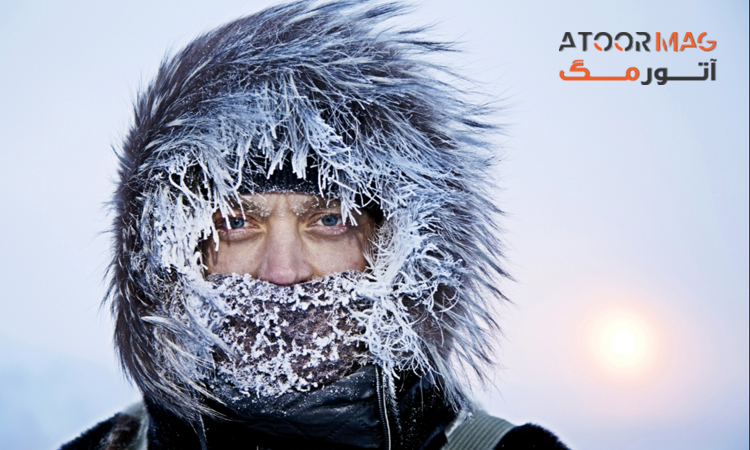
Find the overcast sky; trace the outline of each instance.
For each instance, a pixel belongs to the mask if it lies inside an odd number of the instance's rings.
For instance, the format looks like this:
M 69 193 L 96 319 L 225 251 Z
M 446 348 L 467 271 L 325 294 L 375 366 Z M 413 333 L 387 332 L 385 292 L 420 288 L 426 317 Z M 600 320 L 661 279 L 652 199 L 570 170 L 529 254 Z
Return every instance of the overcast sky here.
M 504 286 L 514 304 L 500 308 L 505 334 L 494 388 L 477 395 L 491 412 L 516 423 L 537 422 L 557 432 L 573 449 L 748 449 L 748 341 L 748 2 L 660 1 L 617 2 L 608 7 L 582 0 L 562 2 L 428 1 L 405 20 L 411 24 L 436 23 L 435 37 L 459 41 L 465 52 L 449 62 L 500 102 L 506 135 L 496 138 L 506 158 L 497 175 L 499 201 L 508 214 L 504 223 L 509 269 L 516 281 Z M 46 1 L 0 2 L 0 150 L 2 155 L 0 253 L 0 448 L 51 449 L 138 399 L 138 393 L 123 380 L 112 353 L 109 309 L 100 307 L 110 255 L 107 207 L 117 169 L 115 151 L 128 127 L 134 93 L 151 78 L 166 52 L 176 50 L 203 31 L 276 2 L 265 1 Z M 578 31 L 673 33 L 705 33 L 718 43 L 713 51 L 641 52 L 582 50 Z M 669 76 L 697 76 L 710 58 L 716 59 L 716 81 L 670 81 L 662 86 L 634 81 L 562 81 L 558 74 L 580 58 L 593 76 L 624 76 L 626 68 L 668 68 Z M 558 51 L 565 32 L 573 33 L 579 48 Z

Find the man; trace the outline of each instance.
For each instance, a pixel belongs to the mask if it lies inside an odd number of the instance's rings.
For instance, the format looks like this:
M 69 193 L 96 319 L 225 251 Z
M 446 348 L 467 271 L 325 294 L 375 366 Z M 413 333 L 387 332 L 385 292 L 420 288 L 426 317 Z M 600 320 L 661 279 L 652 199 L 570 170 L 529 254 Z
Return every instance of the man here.
M 278 6 L 238 20 L 198 38 L 162 65 L 154 81 L 137 99 L 134 123 L 122 149 L 119 185 L 115 196 L 114 253 L 110 297 L 116 322 L 115 341 L 124 368 L 142 392 L 144 402 L 94 427 L 63 449 L 312 449 L 565 448 L 552 434 L 534 424 L 515 427 L 474 408 L 462 375 L 472 369 L 480 376 L 491 361 L 492 305 L 504 298 L 495 285 L 503 275 L 496 227 L 499 211 L 489 196 L 494 150 L 483 138 L 492 127 L 483 121 L 484 109 L 468 102 L 450 80 L 451 74 L 429 60 L 449 48 L 420 38 L 418 31 L 398 32 L 383 26 L 383 21 L 404 11 L 400 5 L 347 1 L 320 3 L 305 1 Z

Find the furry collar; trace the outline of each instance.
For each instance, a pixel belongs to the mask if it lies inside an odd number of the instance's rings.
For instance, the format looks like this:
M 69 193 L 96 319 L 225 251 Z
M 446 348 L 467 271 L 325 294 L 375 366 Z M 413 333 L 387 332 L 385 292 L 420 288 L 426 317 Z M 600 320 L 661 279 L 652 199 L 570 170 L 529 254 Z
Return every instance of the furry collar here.
M 496 285 L 504 274 L 497 231 L 500 212 L 492 198 L 492 170 L 498 154 L 484 137 L 493 127 L 485 121 L 487 109 L 469 101 L 466 93 L 456 88 L 461 80 L 431 61 L 452 48 L 422 38 L 422 30 L 404 31 L 386 27 L 384 21 L 406 12 L 404 5 L 342 0 L 326 2 L 300 1 L 273 7 L 208 32 L 162 63 L 155 78 L 136 98 L 134 121 L 120 151 L 119 183 L 112 203 L 115 215 L 110 297 L 116 322 L 115 341 L 123 367 L 144 394 L 177 415 L 190 420 L 216 412 L 206 406 L 212 392 L 194 381 L 195 370 L 213 363 L 188 349 L 213 345 L 217 338 L 186 312 L 188 299 L 205 286 L 200 242 L 217 236 L 211 217 L 216 210 L 228 212 L 231 201 L 259 175 L 268 176 L 286 163 L 303 179 L 312 163 L 320 194 L 339 197 L 344 214 L 376 203 L 385 218 L 375 239 L 368 272 L 356 289 L 370 304 L 361 316 L 371 361 L 393 377 L 399 371 L 435 374 L 448 401 L 457 407 L 467 401 L 462 375 L 465 368 L 473 368 L 481 377 L 483 364 L 490 361 L 493 326 L 492 305 L 503 298 Z

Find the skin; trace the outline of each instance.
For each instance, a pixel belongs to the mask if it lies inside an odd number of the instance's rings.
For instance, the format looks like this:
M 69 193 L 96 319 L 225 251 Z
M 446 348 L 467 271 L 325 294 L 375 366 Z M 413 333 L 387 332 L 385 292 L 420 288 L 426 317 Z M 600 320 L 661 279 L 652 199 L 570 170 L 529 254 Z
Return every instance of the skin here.
M 218 249 L 215 241 L 209 240 L 203 243 L 204 263 L 209 273 L 249 275 L 256 279 L 286 286 L 304 282 L 330 274 L 350 270 L 365 271 L 367 264 L 364 256 L 370 234 L 375 225 L 373 219 L 366 213 L 354 216 L 355 223 L 343 223 L 339 201 L 326 200 L 318 196 L 292 193 L 268 193 L 241 196 L 241 204 L 236 207 L 230 217 L 224 217 L 218 211 L 213 217 L 219 236 Z

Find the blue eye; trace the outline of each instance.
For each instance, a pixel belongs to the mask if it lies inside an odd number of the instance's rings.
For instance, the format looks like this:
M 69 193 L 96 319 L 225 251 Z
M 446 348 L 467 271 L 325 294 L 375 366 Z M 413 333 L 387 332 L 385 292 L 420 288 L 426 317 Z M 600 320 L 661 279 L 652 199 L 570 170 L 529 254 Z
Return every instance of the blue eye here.
M 326 215 L 320 219 L 321 223 L 325 226 L 335 226 L 339 224 L 341 220 L 342 219 L 338 216 L 334 215 Z
M 230 218 L 228 221 L 231 229 L 236 229 L 243 228 L 245 225 L 245 220 L 241 218 Z

